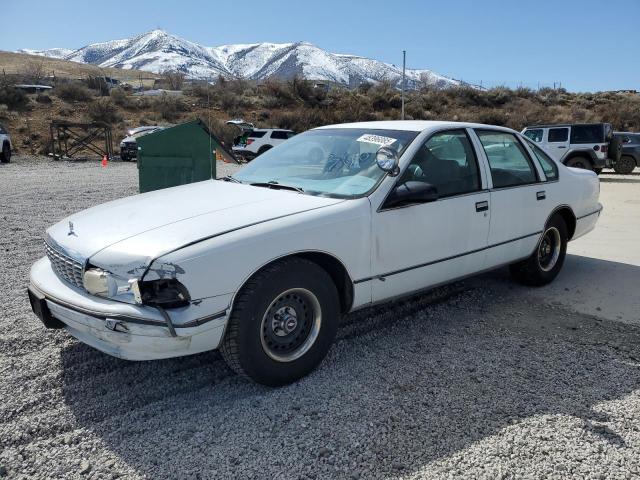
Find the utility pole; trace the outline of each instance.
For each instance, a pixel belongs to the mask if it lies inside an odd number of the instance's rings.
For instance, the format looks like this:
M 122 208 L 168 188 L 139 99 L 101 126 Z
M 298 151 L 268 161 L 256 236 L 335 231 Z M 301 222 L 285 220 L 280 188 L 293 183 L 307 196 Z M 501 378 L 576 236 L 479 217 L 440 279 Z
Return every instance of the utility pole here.
M 401 119 L 404 120 L 405 118 L 405 82 L 406 60 L 406 50 L 403 50 L 403 65 L 402 76 L 401 99 Z

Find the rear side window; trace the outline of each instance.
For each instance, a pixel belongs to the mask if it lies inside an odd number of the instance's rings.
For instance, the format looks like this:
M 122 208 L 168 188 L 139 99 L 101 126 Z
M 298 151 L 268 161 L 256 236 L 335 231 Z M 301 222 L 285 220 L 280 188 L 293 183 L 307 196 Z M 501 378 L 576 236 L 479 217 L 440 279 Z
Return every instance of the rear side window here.
M 571 135 L 571 144 L 581 144 L 604 143 L 604 130 L 603 125 L 599 125 L 578 125 L 572 126 Z
M 548 142 L 552 143 L 555 142 L 567 142 L 569 135 L 569 128 L 550 128 L 548 134 Z
M 270 138 L 275 139 L 280 139 L 285 140 L 289 138 L 289 132 L 279 130 L 275 130 L 271 132 L 271 134 Z
M 558 180 L 558 168 L 555 162 L 540 148 L 532 142 L 529 142 L 529 147 L 533 150 L 534 154 L 538 160 L 545 174 L 547 181 Z
M 530 130 L 526 130 L 524 133 L 525 136 L 531 140 L 535 142 L 542 142 L 543 136 L 543 129 L 532 129 Z
M 513 134 L 487 130 L 477 130 L 476 132 L 481 142 L 487 157 L 491 171 L 494 188 L 508 187 L 533 183 L 537 181 L 537 177 L 533 164 L 524 148 Z
M 255 131 L 250 132 L 248 136 L 250 138 L 262 138 L 265 134 L 267 132 L 263 131 L 257 131 L 253 130 Z

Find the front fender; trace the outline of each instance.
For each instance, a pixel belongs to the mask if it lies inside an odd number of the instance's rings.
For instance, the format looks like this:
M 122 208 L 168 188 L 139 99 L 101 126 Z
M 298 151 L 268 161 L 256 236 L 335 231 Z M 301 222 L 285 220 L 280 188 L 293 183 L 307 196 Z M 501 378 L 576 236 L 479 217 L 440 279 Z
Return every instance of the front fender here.
M 367 197 L 344 202 L 325 208 L 277 219 L 231 232 L 193 244 L 160 257 L 151 264 L 143 280 L 153 280 L 164 275 L 174 276 L 187 287 L 192 299 L 200 299 L 229 294 L 234 295 L 251 276 L 262 267 L 279 258 L 302 252 L 320 252 L 330 254 L 344 265 L 351 279 L 364 278 L 370 275 L 370 204 Z M 362 301 L 368 301 L 364 292 L 359 298 L 364 296 Z

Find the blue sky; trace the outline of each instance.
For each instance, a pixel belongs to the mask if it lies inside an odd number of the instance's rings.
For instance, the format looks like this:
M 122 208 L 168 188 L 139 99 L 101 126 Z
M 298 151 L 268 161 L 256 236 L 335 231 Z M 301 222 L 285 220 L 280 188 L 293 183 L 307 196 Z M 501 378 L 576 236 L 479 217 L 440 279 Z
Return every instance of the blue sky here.
M 561 82 L 563 87 L 573 91 L 589 91 L 632 88 L 640 90 L 640 0 L 556 0 L 500 1 L 496 0 L 412 1 L 365 1 L 327 0 L 310 2 L 296 1 L 261 1 L 245 0 L 225 1 L 183 0 L 179 1 L 111 0 L 104 2 L 79 1 L 3 0 L 0 49 L 68 47 L 75 48 L 91 43 L 132 36 L 158 27 L 189 40 L 209 46 L 232 43 L 308 41 L 332 52 L 358 54 L 397 64 L 401 64 L 401 50 L 407 49 L 407 66 L 414 68 L 427 68 L 460 79 L 489 86 L 500 85 L 533 87 Z

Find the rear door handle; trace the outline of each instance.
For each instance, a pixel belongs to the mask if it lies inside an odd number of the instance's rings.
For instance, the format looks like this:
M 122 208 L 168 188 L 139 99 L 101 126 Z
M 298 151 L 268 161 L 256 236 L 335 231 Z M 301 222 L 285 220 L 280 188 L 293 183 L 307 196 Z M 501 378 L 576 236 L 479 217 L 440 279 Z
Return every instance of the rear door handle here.
M 481 212 L 486 211 L 489 209 L 489 205 L 488 201 L 483 201 L 479 202 L 476 202 L 475 206 L 476 208 L 476 212 Z
M 544 191 L 539 191 L 536 193 L 536 197 L 538 201 L 546 199 L 546 192 Z
M 557 148 L 561 149 L 565 149 L 568 147 L 564 146 L 559 146 Z

